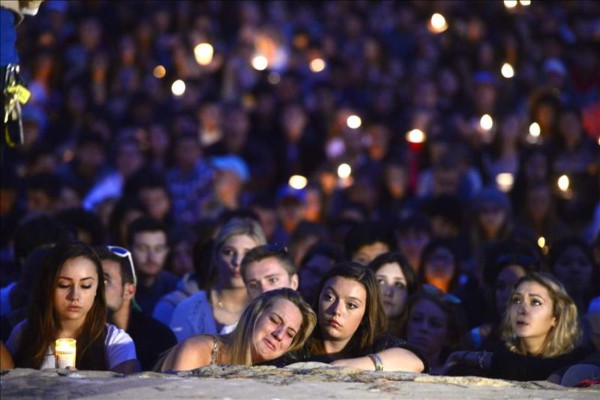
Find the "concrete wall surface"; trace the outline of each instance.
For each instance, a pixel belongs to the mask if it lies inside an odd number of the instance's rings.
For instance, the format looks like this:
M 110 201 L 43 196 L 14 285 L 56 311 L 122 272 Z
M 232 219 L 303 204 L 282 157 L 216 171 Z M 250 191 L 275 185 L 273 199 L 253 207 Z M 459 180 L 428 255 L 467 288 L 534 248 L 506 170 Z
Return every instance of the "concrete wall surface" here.
M 169 399 L 266 399 L 270 400 L 297 399 L 378 399 L 402 399 L 435 400 L 458 399 L 462 400 L 489 399 L 561 399 L 600 399 L 600 385 L 582 389 L 567 388 L 547 382 L 515 382 L 475 377 L 440 377 L 418 374 L 386 372 L 368 372 L 328 366 L 318 363 L 299 363 L 285 368 L 264 367 L 212 366 L 175 375 L 146 372 L 125 376 L 109 372 L 16 369 L 2 372 L 0 379 L 0 399 L 126 399 L 130 400 Z

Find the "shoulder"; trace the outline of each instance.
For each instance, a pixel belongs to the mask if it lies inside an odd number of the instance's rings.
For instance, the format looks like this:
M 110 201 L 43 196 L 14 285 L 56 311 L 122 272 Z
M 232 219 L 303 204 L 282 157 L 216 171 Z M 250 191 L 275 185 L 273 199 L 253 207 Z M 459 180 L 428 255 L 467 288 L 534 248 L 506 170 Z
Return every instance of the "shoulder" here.
M 178 354 L 178 361 L 185 361 L 186 366 L 190 361 L 197 367 L 210 364 L 214 345 L 214 336 L 210 335 L 196 335 L 186 339 L 179 345 Z
M 174 315 L 177 314 L 195 312 L 194 310 L 210 308 L 210 304 L 208 300 L 207 291 L 199 291 L 184 299 L 175 306 Z
M 129 343 L 133 343 L 133 341 L 128 333 L 112 324 L 106 324 L 107 328 L 107 333 L 105 341 L 106 345 L 120 344 Z
M 161 297 L 157 303 L 157 307 L 160 303 L 160 305 L 169 305 L 174 307 L 180 303 L 189 296 L 186 296 L 184 292 L 179 289 L 177 289 L 173 291 L 166 294 Z
M 176 289 L 179 278 L 174 274 L 172 272 L 164 270 L 160 272 L 159 279 L 162 281 L 165 286 L 171 287 L 171 291 Z
M 11 332 L 10 336 L 5 344 L 11 354 L 15 354 L 20 344 L 22 332 L 26 324 L 27 320 L 23 320 L 16 325 Z

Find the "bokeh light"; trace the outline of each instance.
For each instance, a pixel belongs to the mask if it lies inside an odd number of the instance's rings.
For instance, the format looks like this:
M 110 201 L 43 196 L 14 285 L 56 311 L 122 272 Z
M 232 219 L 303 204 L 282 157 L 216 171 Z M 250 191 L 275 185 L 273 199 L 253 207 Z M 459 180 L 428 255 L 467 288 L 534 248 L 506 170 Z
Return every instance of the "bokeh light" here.
M 448 26 L 445 18 L 442 14 L 438 13 L 436 13 L 431 16 L 429 27 L 430 27 L 430 31 L 434 33 L 441 33 L 447 30 Z
M 360 117 L 356 115 L 351 115 L 347 118 L 346 122 L 347 126 L 352 129 L 357 129 L 362 125 L 362 121 Z
M 179 79 L 175 81 L 174 81 L 172 85 L 171 86 L 171 90 L 173 94 L 173 95 L 178 97 L 183 95 L 185 93 L 186 87 L 185 83 L 183 80 Z
M 480 125 L 482 129 L 488 131 L 492 129 L 494 123 L 492 117 L 488 114 L 484 114 L 480 119 Z
M 166 71 L 165 67 L 161 65 L 157 65 L 154 69 L 153 72 L 153 76 L 158 79 L 162 79 L 166 75 Z
M 504 192 L 508 192 L 512 189 L 514 182 L 514 177 L 512 173 L 509 173 L 505 172 L 503 173 L 499 173 L 496 177 L 496 184 L 498 188 L 499 189 Z
M 413 129 L 406 133 L 406 140 L 410 143 L 421 143 L 425 142 L 426 138 L 426 136 L 424 132 L 419 129 Z
M 262 55 L 257 55 L 252 58 L 251 64 L 253 68 L 259 71 L 261 71 L 265 70 L 268 66 L 268 61 L 266 57 Z
M 564 192 L 568 190 L 570 185 L 570 181 L 567 175 L 561 175 L 558 179 L 557 184 L 559 189 Z
M 194 55 L 197 63 L 205 66 L 210 64 L 213 58 L 214 53 L 214 49 L 212 45 L 208 43 L 200 43 L 194 47 Z
M 307 178 L 301 175 L 294 175 L 289 178 L 289 179 L 288 183 L 290 187 L 297 190 L 301 190 L 305 188 L 307 184 Z
M 309 67 L 310 69 L 313 73 L 317 73 L 321 72 L 325 69 L 326 65 L 325 61 L 323 59 L 319 58 L 315 58 L 309 63 Z
M 513 78 L 515 73 L 514 74 L 514 69 L 511 64 L 507 63 L 504 63 L 501 69 L 501 72 L 502 76 L 508 79 Z
M 346 179 L 350 177 L 352 170 L 349 164 L 345 163 L 343 163 L 338 166 L 337 170 L 338 176 L 341 179 Z

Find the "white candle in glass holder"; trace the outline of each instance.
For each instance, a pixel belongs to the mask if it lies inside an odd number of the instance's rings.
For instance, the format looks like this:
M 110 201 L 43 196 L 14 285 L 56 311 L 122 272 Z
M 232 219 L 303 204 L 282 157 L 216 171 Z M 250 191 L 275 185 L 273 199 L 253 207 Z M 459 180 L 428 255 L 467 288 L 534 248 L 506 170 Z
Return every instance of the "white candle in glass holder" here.
M 76 363 L 76 339 L 64 338 L 62 339 L 57 339 L 55 343 L 56 368 L 61 369 L 65 369 L 68 367 L 75 367 Z

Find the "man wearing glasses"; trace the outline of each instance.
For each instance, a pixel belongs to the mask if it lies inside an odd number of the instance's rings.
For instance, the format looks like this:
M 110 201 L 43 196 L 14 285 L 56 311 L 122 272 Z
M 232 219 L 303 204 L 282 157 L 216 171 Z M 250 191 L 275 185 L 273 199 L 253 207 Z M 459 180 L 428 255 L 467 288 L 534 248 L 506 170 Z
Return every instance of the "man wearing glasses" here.
M 136 286 L 136 277 L 131 254 L 127 249 L 115 246 L 97 246 L 96 250 L 102 262 L 105 284 L 105 297 L 111 323 L 124 330 L 129 334 L 135 343 L 137 355 L 143 371 L 151 370 L 162 353 L 177 343 L 175 336 L 167 326 L 142 313 L 135 300 Z
M 155 305 L 162 296 L 176 289 L 177 277 L 171 272 L 164 270 L 169 250 L 167 239 L 167 233 L 165 225 L 160 221 L 152 217 L 144 216 L 133 221 L 128 227 L 127 240 L 128 246 L 131 251 L 138 279 L 137 286 L 136 299 L 146 315 L 151 316 Z

